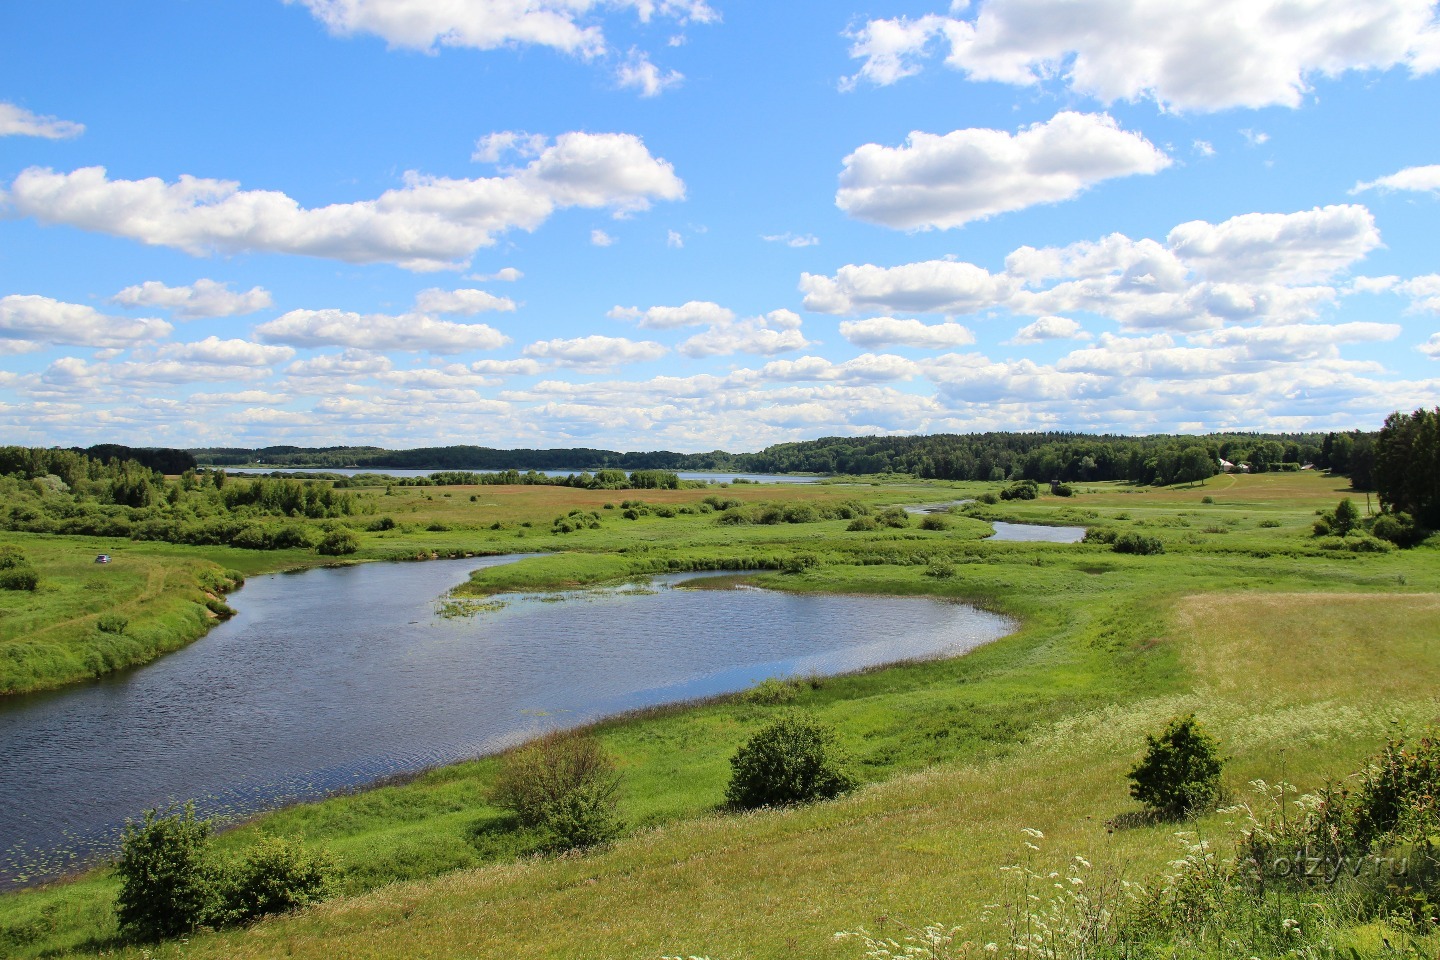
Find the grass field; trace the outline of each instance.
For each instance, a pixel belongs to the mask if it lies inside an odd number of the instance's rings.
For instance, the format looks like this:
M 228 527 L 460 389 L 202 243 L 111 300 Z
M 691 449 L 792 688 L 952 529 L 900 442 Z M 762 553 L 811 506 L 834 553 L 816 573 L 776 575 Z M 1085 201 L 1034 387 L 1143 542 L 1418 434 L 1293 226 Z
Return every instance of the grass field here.
M 836 725 L 865 786 L 849 798 L 805 809 L 734 816 L 720 811 L 729 757 L 748 734 L 785 706 L 761 706 L 739 698 L 613 720 L 596 729 L 622 767 L 629 835 L 605 851 L 559 857 L 535 854 L 536 841 L 485 800 L 496 763 L 487 759 L 437 770 L 405 783 L 281 811 L 224 835 L 221 848 L 237 854 L 263 834 L 294 835 L 332 850 L 344 864 L 343 895 L 306 913 L 143 950 L 114 941 L 113 880 L 102 870 L 70 882 L 0 897 L 0 951 L 8 956 L 365 957 L 860 957 L 864 952 L 831 934 L 888 918 L 947 921 L 978 937 L 983 906 L 1005 895 L 999 866 L 1015 861 L 1026 826 L 1046 833 L 1041 860 L 1057 864 L 1075 853 L 1144 881 L 1159 875 L 1177 854 L 1172 825 L 1112 829 L 1106 823 L 1135 809 L 1124 780 L 1145 738 L 1173 715 L 1195 711 L 1230 755 L 1226 785 L 1238 797 L 1252 778 L 1287 779 L 1306 789 L 1349 772 L 1391 734 L 1422 729 L 1440 714 L 1440 548 L 1366 555 L 1318 548 L 1308 533 L 1313 514 L 1344 495 L 1337 481 L 1310 473 L 1216 479 L 1191 489 L 1135 492 L 1124 486 L 1082 485 L 1076 498 L 965 508 L 949 530 L 846 532 L 844 521 L 719 528 L 712 514 L 602 521 L 601 529 L 551 536 L 548 522 L 585 492 L 526 488 L 496 506 L 532 540 L 562 541 L 567 552 L 480 573 L 471 592 L 589 582 L 692 562 L 811 553 L 818 562 L 797 573 L 762 573 L 756 582 L 797 590 L 934 594 L 974 600 L 1019 618 L 1019 632 L 960 659 L 891 667 L 801 688 L 795 702 Z M 1164 556 L 1121 556 L 1103 546 L 988 542 L 977 516 L 1140 529 L 1166 543 Z M 875 505 L 957 499 L 975 489 L 827 486 L 743 491 L 746 497 L 866 499 Z M 464 513 L 472 502 L 457 490 L 406 491 L 406 501 Z M 1217 840 L 1235 832 L 1226 815 L 1214 814 L 1194 826 Z M 1347 932 L 1363 955 L 1372 956 L 1373 930 Z M 937 558 L 954 566 L 950 577 L 929 575 Z

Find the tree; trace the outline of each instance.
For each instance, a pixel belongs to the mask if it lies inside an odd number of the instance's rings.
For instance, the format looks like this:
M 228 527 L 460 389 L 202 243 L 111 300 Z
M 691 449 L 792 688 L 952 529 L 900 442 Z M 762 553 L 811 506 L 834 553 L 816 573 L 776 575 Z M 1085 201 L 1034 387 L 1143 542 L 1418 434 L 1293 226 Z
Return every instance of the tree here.
M 1326 518 L 1329 522 L 1331 531 L 1334 535 L 1344 537 L 1354 530 L 1359 521 L 1359 512 L 1353 501 L 1349 498 L 1344 498 L 1338 503 L 1334 512 Z
M 1162 816 L 1175 817 L 1204 809 L 1214 804 L 1219 796 L 1221 771 L 1223 763 L 1216 741 L 1201 728 L 1194 714 L 1173 719 L 1158 737 L 1147 735 L 1147 753 L 1129 774 L 1131 796 Z
M 757 732 L 731 759 L 732 776 L 725 796 L 732 807 L 750 809 L 768 806 L 782 806 L 833 798 L 853 789 L 856 782 L 847 770 L 834 730 L 809 713 L 797 712 L 784 715 Z
M 1409 415 L 1397 412 L 1388 417 L 1376 440 L 1373 472 L 1375 485 L 1382 505 L 1391 511 L 1410 513 L 1423 527 L 1440 528 L 1440 406 L 1433 410 L 1420 409 Z
M 209 921 L 217 906 L 215 875 L 206 858 L 211 830 L 209 821 L 195 819 L 193 804 L 188 804 L 181 810 L 147 810 L 142 822 L 128 821 L 123 831 L 120 856 L 114 868 L 122 883 L 116 899 L 116 914 L 122 930 L 141 940 L 157 940 L 189 932 Z

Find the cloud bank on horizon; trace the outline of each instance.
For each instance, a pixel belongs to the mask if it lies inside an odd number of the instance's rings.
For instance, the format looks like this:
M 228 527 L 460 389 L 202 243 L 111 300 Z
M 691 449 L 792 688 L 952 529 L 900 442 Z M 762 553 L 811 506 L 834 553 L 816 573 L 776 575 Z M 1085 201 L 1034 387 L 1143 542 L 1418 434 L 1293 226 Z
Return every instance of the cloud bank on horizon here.
M 1373 429 L 1390 411 L 1440 403 L 1440 265 L 1433 230 L 1440 205 L 1440 5 L 1432 0 L 962 0 L 926 13 L 896 2 L 864 18 L 815 0 L 759 10 L 712 0 L 266 0 L 238 7 L 160 0 L 144 24 L 116 4 L 82 0 L 13 10 L 0 51 L 0 421 L 9 442 L 48 445 L 446 444 L 744 450 L 813 436 L 1035 429 L 1122 432 Z

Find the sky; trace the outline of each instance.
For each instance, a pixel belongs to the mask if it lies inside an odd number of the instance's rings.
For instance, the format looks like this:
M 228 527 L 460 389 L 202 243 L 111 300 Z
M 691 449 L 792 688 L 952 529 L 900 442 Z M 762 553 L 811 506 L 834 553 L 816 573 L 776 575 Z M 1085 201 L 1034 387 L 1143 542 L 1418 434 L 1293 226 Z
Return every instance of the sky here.
M 746 451 L 812 437 L 1021 430 L 1129 433 L 1377 429 L 1387 413 L 1440 403 L 1440 5 L 1429 0 L 874 0 L 607 0 L 0 0 L 0 442 L 49 446 L 448 445 Z

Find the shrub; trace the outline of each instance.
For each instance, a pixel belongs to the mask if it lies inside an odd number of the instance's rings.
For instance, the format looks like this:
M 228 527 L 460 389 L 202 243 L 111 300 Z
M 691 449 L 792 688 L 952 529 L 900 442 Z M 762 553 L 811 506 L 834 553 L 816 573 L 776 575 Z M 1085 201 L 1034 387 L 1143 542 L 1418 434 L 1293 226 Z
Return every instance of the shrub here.
M 1133 532 L 1127 532 L 1116 537 L 1111 548 L 1114 552 L 1145 555 L 1164 554 L 1164 544 L 1158 539 Z
M 1007 501 L 1014 500 L 1034 500 L 1038 495 L 1038 486 L 1034 480 L 1022 480 L 1008 486 L 1000 492 L 1000 498 Z
M 19 547 L 7 544 L 0 547 L 0 571 L 28 565 L 25 555 Z
M 801 553 L 786 558 L 780 567 L 784 573 L 797 574 L 819 565 L 820 561 L 816 555 L 809 553 Z
M 265 915 L 300 909 L 324 899 L 335 881 L 335 865 L 327 853 L 308 851 L 299 841 L 280 837 L 264 838 L 250 850 L 245 859 L 224 884 L 223 905 L 226 920 L 245 922 Z
M 1201 504 L 1214 504 L 1215 500 L 1213 496 L 1208 495 L 1201 497 Z
M 904 528 L 910 526 L 910 515 L 901 507 L 891 507 L 880 513 L 876 518 L 881 525 L 892 528 Z
M 618 814 L 619 782 L 612 758 L 594 736 L 573 732 L 553 732 L 506 755 L 492 791 L 492 802 L 515 813 L 522 825 L 545 831 L 554 847 L 569 848 L 590 846 L 612 840 L 624 827 Z
M 1063 497 L 1073 497 L 1074 491 L 1071 485 L 1062 482 L 1053 484 L 1052 485 L 1051 491 L 1054 496 Z
M 1216 741 L 1207 734 L 1192 714 L 1173 719 L 1158 737 L 1147 735 L 1147 753 L 1129 774 L 1131 796 L 1163 816 L 1175 817 L 1208 808 L 1218 800 L 1223 762 Z
M 947 579 L 952 578 L 955 574 L 955 565 L 947 560 L 938 559 L 930 562 L 926 568 L 925 575 L 937 579 Z
M 0 589 L 11 590 L 24 590 L 33 591 L 37 589 L 39 580 L 38 573 L 30 566 L 16 566 L 6 569 L 0 570 Z
M 740 694 L 740 699 L 748 703 L 771 706 L 792 703 L 796 698 L 801 688 L 801 679 L 792 677 L 784 679 L 770 677 L 763 680 L 755 686 Z
M 857 532 L 874 531 L 879 529 L 879 525 L 874 518 L 867 516 L 859 516 L 850 521 L 845 530 L 851 532 Z
M 118 923 L 124 933 L 141 940 L 157 940 L 189 932 L 211 920 L 217 907 L 215 872 L 206 859 L 210 835 L 210 822 L 195 819 L 193 805 L 187 804 L 181 811 L 171 808 L 163 814 L 153 808 L 145 812 L 143 822 L 128 821 L 123 831 L 119 858 L 114 866 L 121 883 L 115 902 Z
M 1422 538 L 1412 518 L 1407 513 L 1397 512 L 1395 513 L 1383 513 L 1376 518 L 1371 528 L 1372 535 L 1378 538 L 1402 547 L 1412 546 Z
M 944 531 L 949 529 L 950 525 L 947 519 L 943 516 L 939 514 L 926 514 L 921 520 L 919 525 L 922 530 L 933 531 Z
M 393 518 L 387 516 L 383 516 L 375 519 L 368 524 L 367 529 L 372 532 L 382 532 L 392 530 L 397 526 Z
M 122 634 L 128 626 L 128 619 L 120 614 L 108 613 L 98 617 L 96 625 L 101 632 L 113 634 Z
M 833 729 L 810 714 L 797 712 L 779 718 L 757 732 L 731 759 L 732 776 L 726 792 L 727 802 L 733 807 L 745 809 L 803 803 L 839 796 L 855 787 L 855 781 L 846 768 Z
M 339 529 L 326 534 L 316 549 L 319 554 L 330 556 L 341 556 L 355 553 L 359 548 L 358 540 L 353 532 L 343 529 Z
M 987 505 L 996 505 L 999 501 L 999 497 L 993 492 L 985 492 L 976 498 L 979 503 Z
M 1114 544 L 1119 536 L 1118 532 L 1112 528 L 1100 527 L 1088 528 L 1082 542 L 1088 543 Z

